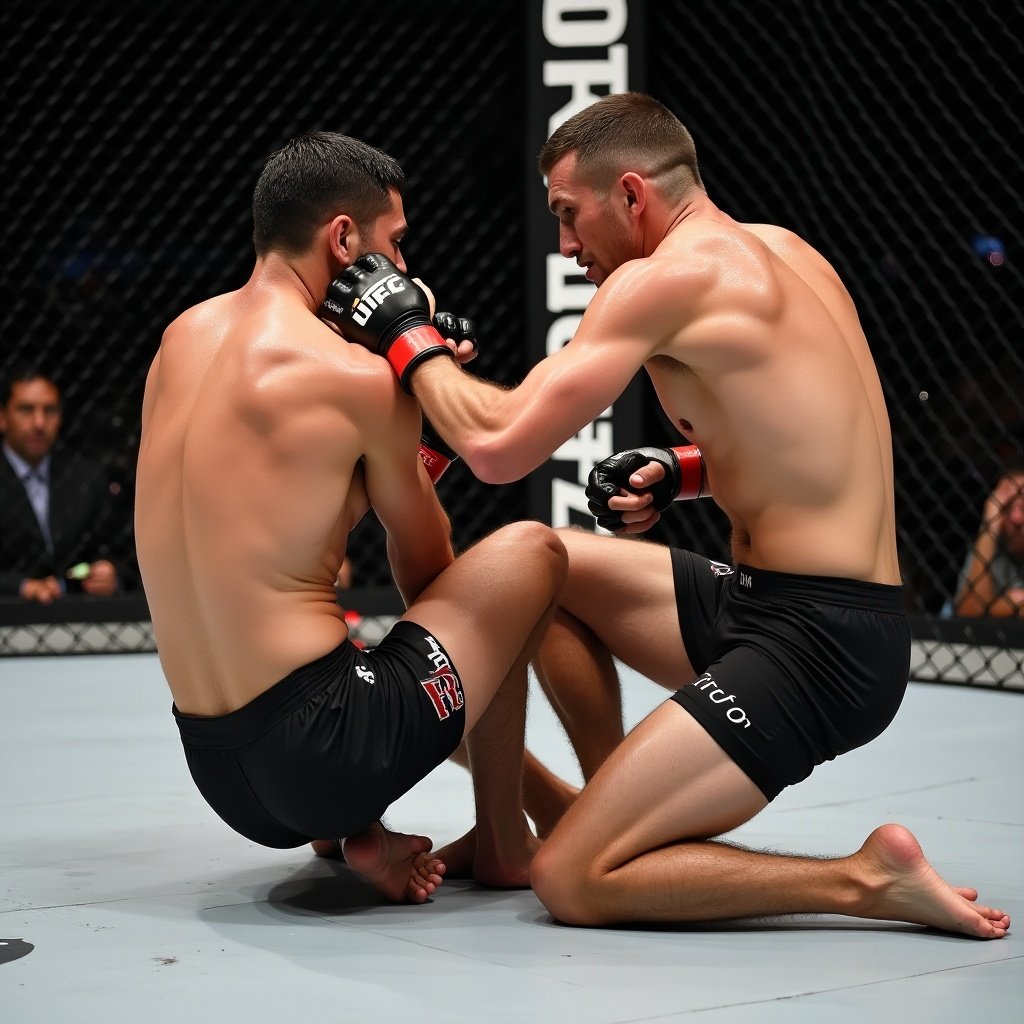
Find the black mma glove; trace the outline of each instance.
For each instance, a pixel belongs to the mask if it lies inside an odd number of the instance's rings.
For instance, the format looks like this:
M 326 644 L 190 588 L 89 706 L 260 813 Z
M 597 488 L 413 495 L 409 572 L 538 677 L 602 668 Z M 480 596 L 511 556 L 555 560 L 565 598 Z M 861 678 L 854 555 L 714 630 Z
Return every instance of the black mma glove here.
M 345 338 L 387 358 L 405 391 L 411 394 L 410 381 L 412 370 L 422 361 L 435 355 L 455 356 L 430 320 L 428 296 L 383 254 L 364 254 L 331 282 L 318 315 L 339 327 Z
M 586 493 L 589 508 L 602 528 L 612 531 L 624 528 L 621 511 L 611 510 L 607 502 L 622 490 L 637 494 L 647 491 L 652 495 L 654 509 L 660 513 L 666 509 L 675 501 L 702 497 L 708 490 L 703 458 L 697 445 L 678 448 L 647 447 L 630 449 L 615 454 L 596 464 L 590 474 Z M 651 462 L 660 463 L 665 471 L 664 478 L 648 487 L 639 489 L 629 483 L 631 475 Z
M 436 312 L 433 318 L 434 325 L 444 339 L 451 339 L 458 343 L 465 341 L 471 342 L 474 353 L 478 350 L 478 342 L 476 336 L 476 327 L 474 321 L 469 319 L 455 316 L 447 312 Z

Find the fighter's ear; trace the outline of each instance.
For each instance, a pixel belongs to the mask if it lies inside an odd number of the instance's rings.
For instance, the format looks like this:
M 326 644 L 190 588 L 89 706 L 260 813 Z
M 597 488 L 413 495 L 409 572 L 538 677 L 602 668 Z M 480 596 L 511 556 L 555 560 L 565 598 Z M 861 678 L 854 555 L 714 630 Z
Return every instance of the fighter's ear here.
M 332 253 L 343 269 L 353 264 L 360 254 L 358 229 L 353 219 L 348 214 L 339 214 L 331 222 L 328 228 L 328 240 Z
M 638 214 L 645 208 L 647 195 L 647 182 L 640 174 L 631 171 L 623 174 L 618 181 L 626 207 L 631 213 Z

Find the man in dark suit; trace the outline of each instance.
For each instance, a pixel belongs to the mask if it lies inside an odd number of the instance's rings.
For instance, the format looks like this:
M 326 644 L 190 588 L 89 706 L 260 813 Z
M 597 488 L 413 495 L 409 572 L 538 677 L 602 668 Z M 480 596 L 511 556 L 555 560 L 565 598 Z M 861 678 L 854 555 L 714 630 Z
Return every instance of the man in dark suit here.
M 0 462 L 0 596 L 16 596 L 47 604 L 70 590 L 96 595 L 111 595 L 118 587 L 116 566 L 102 555 L 102 525 L 110 505 L 110 493 L 100 469 L 80 456 L 53 451 L 61 426 L 61 394 L 53 381 L 34 368 L 19 372 L 4 383 L 0 408 L 0 430 L 4 434 Z

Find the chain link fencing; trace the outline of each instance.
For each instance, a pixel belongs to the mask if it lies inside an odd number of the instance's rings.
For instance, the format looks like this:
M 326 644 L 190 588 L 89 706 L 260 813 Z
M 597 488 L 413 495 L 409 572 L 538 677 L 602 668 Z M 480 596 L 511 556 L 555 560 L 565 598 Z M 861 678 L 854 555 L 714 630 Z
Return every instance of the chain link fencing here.
M 264 157 L 300 131 L 321 127 L 357 136 L 396 155 L 407 171 L 408 265 L 433 286 L 441 307 L 476 318 L 483 344 L 474 371 L 511 385 L 525 373 L 522 221 L 526 203 L 543 202 L 525 139 L 526 21 L 519 0 L 343 5 L 334 0 L 270 3 L 9 0 L 0 8 L 1 160 L 6 210 L 0 228 L 9 271 L 0 287 L 0 374 L 29 363 L 53 374 L 64 396 L 63 441 L 103 465 L 115 516 L 103 549 L 122 566 L 126 591 L 139 588 L 130 523 L 142 387 L 164 326 L 189 305 L 243 283 L 252 264 L 249 199 Z M 916 676 L 1006 685 L 1022 676 L 1020 621 L 957 614 L 958 582 L 978 544 L 983 509 L 1005 467 L 1024 454 L 1024 356 L 1020 260 L 1021 4 L 943 0 L 776 0 L 664 0 L 630 6 L 647 20 L 647 89 L 668 104 L 693 131 L 710 195 L 737 219 L 780 223 L 803 235 L 830 260 L 850 287 L 874 353 L 892 420 L 901 560 L 916 629 Z M 459 547 L 528 513 L 526 484 L 490 488 L 457 462 L 438 485 Z M 728 558 L 726 520 L 707 501 L 665 519 L 654 537 Z M 387 587 L 390 580 L 381 528 L 368 516 L 351 537 L 354 606 L 361 588 Z M 647 432 L 652 444 L 673 439 L 652 399 Z M 388 615 L 369 611 L 363 628 L 370 639 Z
M 130 520 L 141 401 L 146 372 L 167 324 L 194 302 L 242 285 L 252 265 L 250 200 L 264 158 L 290 138 L 314 127 L 354 135 L 396 156 L 407 172 L 408 262 L 432 286 L 441 307 L 476 318 L 481 339 L 478 373 L 511 382 L 524 374 L 522 297 L 516 287 L 523 185 L 523 110 L 503 110 L 503 96 L 519 88 L 525 43 L 522 31 L 508 33 L 503 23 L 520 20 L 516 2 L 495 2 L 484 19 L 468 18 L 461 2 L 402 3 L 357 6 L 315 0 L 298 3 L 14 2 L 0 8 L 0 66 L 4 89 L 2 162 L 6 210 L 0 232 L 10 271 L 1 286 L 2 374 L 22 365 L 42 366 L 62 388 L 65 416 L 62 440 L 104 464 L 120 518 L 102 544 L 124 569 L 128 587 L 138 587 Z M 487 488 L 457 462 L 438 487 L 460 546 L 497 525 L 526 517 L 525 486 Z M 382 532 L 371 517 L 355 531 L 350 553 L 356 586 L 390 582 Z

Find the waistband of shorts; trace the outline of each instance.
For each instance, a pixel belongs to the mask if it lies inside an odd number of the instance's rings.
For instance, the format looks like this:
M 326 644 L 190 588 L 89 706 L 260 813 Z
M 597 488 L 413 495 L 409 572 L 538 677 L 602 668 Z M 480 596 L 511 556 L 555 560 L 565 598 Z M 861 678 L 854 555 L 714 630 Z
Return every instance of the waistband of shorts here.
M 172 710 L 183 742 L 195 746 L 226 748 L 237 748 L 252 742 L 340 677 L 354 660 L 358 650 L 347 638 L 341 645 L 322 657 L 297 669 L 242 707 L 223 716 L 207 717 L 184 715 L 172 703 Z
M 802 598 L 824 603 L 888 613 L 905 614 L 904 587 L 847 578 L 784 573 L 752 567 L 738 563 L 731 581 L 731 591 L 744 598 L 771 600 Z

